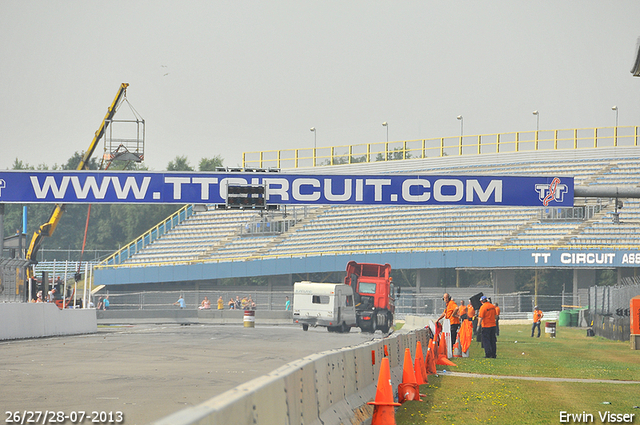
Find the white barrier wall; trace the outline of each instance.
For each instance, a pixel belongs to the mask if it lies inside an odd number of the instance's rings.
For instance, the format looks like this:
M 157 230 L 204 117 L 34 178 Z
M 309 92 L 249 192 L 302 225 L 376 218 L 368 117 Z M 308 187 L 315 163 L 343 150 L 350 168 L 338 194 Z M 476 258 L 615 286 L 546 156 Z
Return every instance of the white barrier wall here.
M 312 355 L 286 365 L 262 377 L 252 380 L 199 405 L 181 410 L 153 423 L 157 425 L 187 425 L 246 424 L 279 425 L 285 424 L 326 425 L 349 423 L 355 415 L 362 415 L 361 410 L 369 408 L 365 403 L 374 399 L 381 360 L 384 354 L 384 345 L 387 345 L 391 370 L 391 381 L 395 392 L 401 380 L 405 348 L 409 348 L 414 358 L 417 340 L 421 341 L 423 351 L 428 345 L 426 329 L 419 329 L 406 334 L 395 334 L 387 338 L 339 350 L 334 350 Z M 374 351 L 375 363 L 372 357 Z
M 0 340 L 31 338 L 64 335 L 84 334 L 97 332 L 97 326 L 96 313 L 94 309 L 70 309 L 60 310 L 55 304 L 45 303 L 0 303 Z

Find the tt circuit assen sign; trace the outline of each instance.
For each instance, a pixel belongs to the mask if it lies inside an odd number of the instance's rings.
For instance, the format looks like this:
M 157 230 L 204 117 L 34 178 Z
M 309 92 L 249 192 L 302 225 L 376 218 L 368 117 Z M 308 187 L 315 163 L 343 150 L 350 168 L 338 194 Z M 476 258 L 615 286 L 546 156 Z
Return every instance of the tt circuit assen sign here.
M 228 185 L 264 185 L 267 204 L 293 205 L 297 204 L 428 205 L 552 206 L 573 206 L 573 178 L 561 177 L 468 176 L 401 175 L 303 175 L 272 173 L 192 173 L 130 172 L 98 172 L 76 171 L 55 172 L 37 171 L 0 171 L 0 203 L 148 203 L 212 204 L 226 202 Z

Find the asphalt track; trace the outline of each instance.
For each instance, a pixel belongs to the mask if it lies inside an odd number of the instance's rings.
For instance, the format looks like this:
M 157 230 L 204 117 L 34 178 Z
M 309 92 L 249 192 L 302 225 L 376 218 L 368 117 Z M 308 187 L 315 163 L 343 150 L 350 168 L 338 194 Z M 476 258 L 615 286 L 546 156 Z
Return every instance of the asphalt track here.
M 329 333 L 323 327 L 303 332 L 299 326 L 262 326 L 257 323 L 255 328 L 245 328 L 241 325 L 195 325 L 187 326 L 142 324 L 144 325 L 100 327 L 97 334 L 0 342 L 0 403 L 5 424 L 8 411 L 62 411 L 68 414 L 73 411 L 124 412 L 124 425 L 145 424 L 189 406 L 196 405 L 254 378 L 261 376 L 287 363 L 321 351 L 355 345 L 381 336 L 361 333 L 355 329 L 348 334 Z

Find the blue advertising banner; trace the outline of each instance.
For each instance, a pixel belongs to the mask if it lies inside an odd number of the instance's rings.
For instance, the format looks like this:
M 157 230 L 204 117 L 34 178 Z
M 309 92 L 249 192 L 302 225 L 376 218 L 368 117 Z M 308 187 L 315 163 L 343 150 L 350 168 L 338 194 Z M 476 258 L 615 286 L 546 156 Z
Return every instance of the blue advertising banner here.
M 49 171 L 0 171 L 0 203 L 106 203 L 110 204 L 131 203 L 223 204 L 226 200 L 228 185 L 265 185 L 266 204 L 289 205 L 320 205 L 333 204 L 356 205 L 475 205 L 508 206 L 541 206 L 556 207 L 573 205 L 574 191 L 573 178 L 561 177 L 474 176 L 396 175 L 302 175 L 275 173 L 216 173 Z

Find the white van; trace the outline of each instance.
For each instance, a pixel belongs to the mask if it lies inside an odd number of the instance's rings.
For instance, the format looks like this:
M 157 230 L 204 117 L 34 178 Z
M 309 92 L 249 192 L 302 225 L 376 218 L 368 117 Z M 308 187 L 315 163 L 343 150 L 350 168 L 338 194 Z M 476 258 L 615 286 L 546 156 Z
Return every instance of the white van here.
M 344 284 L 326 283 L 317 283 L 305 281 L 294 283 L 293 308 L 293 322 L 302 325 L 302 330 L 307 331 L 309 326 L 326 326 L 330 332 L 349 332 L 351 327 L 357 326 L 352 287 Z

